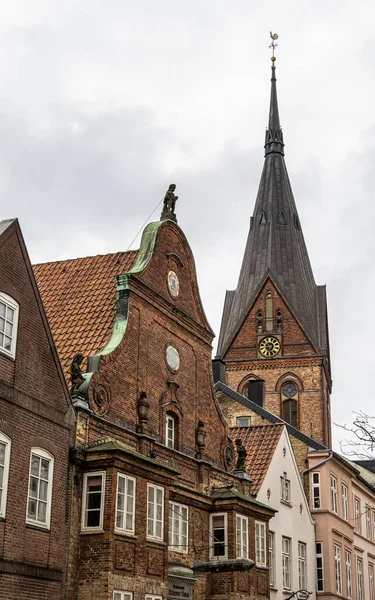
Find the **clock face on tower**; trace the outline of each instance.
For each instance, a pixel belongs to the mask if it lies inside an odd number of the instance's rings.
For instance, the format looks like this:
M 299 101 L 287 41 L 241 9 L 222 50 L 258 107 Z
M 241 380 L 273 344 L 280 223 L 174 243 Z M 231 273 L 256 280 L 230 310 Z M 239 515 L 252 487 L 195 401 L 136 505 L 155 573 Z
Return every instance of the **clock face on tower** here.
M 262 339 L 259 344 L 259 351 L 262 356 L 266 358 L 271 358 L 277 355 L 280 351 L 280 343 L 278 339 L 271 336 L 269 336 Z

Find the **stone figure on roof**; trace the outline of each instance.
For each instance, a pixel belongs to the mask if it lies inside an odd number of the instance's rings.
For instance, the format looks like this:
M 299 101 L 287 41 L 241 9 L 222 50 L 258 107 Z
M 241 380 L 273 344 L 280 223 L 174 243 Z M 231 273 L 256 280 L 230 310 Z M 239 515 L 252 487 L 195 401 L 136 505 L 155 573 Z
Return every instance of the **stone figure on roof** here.
M 84 357 L 82 353 L 77 353 L 74 357 L 70 369 L 71 387 L 70 392 L 72 397 L 78 395 L 78 391 L 80 387 L 85 380 L 83 376 L 81 367 Z
M 165 195 L 164 200 L 163 208 L 161 216 L 161 220 L 172 220 L 177 223 L 177 220 L 175 212 L 175 205 L 178 198 L 174 193 L 176 188 L 176 184 L 171 183 Z
M 237 457 L 236 468 L 237 471 L 246 471 L 245 466 L 247 454 L 245 447 L 242 444 L 242 440 L 238 438 L 235 441 L 237 453 Z

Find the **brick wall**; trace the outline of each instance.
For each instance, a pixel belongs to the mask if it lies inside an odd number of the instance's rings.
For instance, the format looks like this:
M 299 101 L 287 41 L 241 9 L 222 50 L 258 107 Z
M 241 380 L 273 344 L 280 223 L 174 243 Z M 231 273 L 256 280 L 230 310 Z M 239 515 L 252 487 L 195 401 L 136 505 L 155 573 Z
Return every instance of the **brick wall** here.
M 258 295 L 225 354 L 222 359 L 226 365 L 226 381 L 228 386 L 243 394 L 247 379 L 250 375 L 265 381 L 265 408 L 271 412 L 282 417 L 282 399 L 280 390 L 282 384 L 290 376 L 298 385 L 298 428 L 307 435 L 326 445 L 331 444 L 331 430 L 329 408 L 329 393 L 326 370 L 322 366 L 324 361 L 269 277 Z M 274 316 L 280 310 L 282 314 L 282 329 L 278 332 L 276 318 L 274 317 L 274 330 L 267 332 L 263 321 L 262 333 L 258 333 L 257 314 L 259 310 L 265 315 L 266 295 L 269 291 L 272 295 Z M 273 358 L 264 359 L 259 355 L 258 348 L 259 340 L 267 335 L 277 335 L 281 344 L 281 353 Z
M 11 439 L 11 446 L 6 516 L 0 523 L 0 598 L 6 600 L 25 598 L 31 599 L 64 598 L 66 571 L 68 519 L 68 461 L 72 416 L 68 394 L 44 314 L 18 223 L 14 223 L 0 238 L 0 290 L 14 298 L 19 304 L 19 313 L 17 347 L 15 360 L 0 354 L 0 430 Z M 32 447 L 44 448 L 54 456 L 54 471 L 50 530 L 44 530 L 26 524 L 27 499 L 29 481 L 30 451 Z

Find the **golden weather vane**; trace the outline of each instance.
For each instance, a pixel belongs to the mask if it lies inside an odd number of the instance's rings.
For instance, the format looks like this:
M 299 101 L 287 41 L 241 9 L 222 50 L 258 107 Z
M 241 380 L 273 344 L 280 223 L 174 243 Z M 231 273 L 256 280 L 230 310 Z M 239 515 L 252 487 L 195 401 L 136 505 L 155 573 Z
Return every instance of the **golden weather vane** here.
M 278 39 L 278 34 L 274 33 L 273 34 L 271 30 L 270 32 L 270 36 L 272 40 L 272 42 L 269 48 L 272 49 L 272 54 L 271 60 L 273 63 L 276 59 L 275 54 L 275 48 L 279 45 L 274 42 Z

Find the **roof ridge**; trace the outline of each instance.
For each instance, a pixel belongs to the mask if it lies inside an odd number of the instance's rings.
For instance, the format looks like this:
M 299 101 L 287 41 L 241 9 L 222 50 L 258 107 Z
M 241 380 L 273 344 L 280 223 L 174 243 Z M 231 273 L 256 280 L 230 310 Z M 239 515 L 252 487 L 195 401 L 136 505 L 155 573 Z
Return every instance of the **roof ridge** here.
M 32 267 L 37 267 L 41 265 L 54 264 L 66 262 L 74 262 L 80 260 L 84 260 L 92 258 L 97 258 L 101 257 L 114 256 L 121 254 L 122 255 L 134 253 L 138 253 L 140 249 L 134 249 L 136 250 L 119 251 L 111 253 L 97 254 L 80 257 L 64 259 L 44 262 L 34 263 Z

